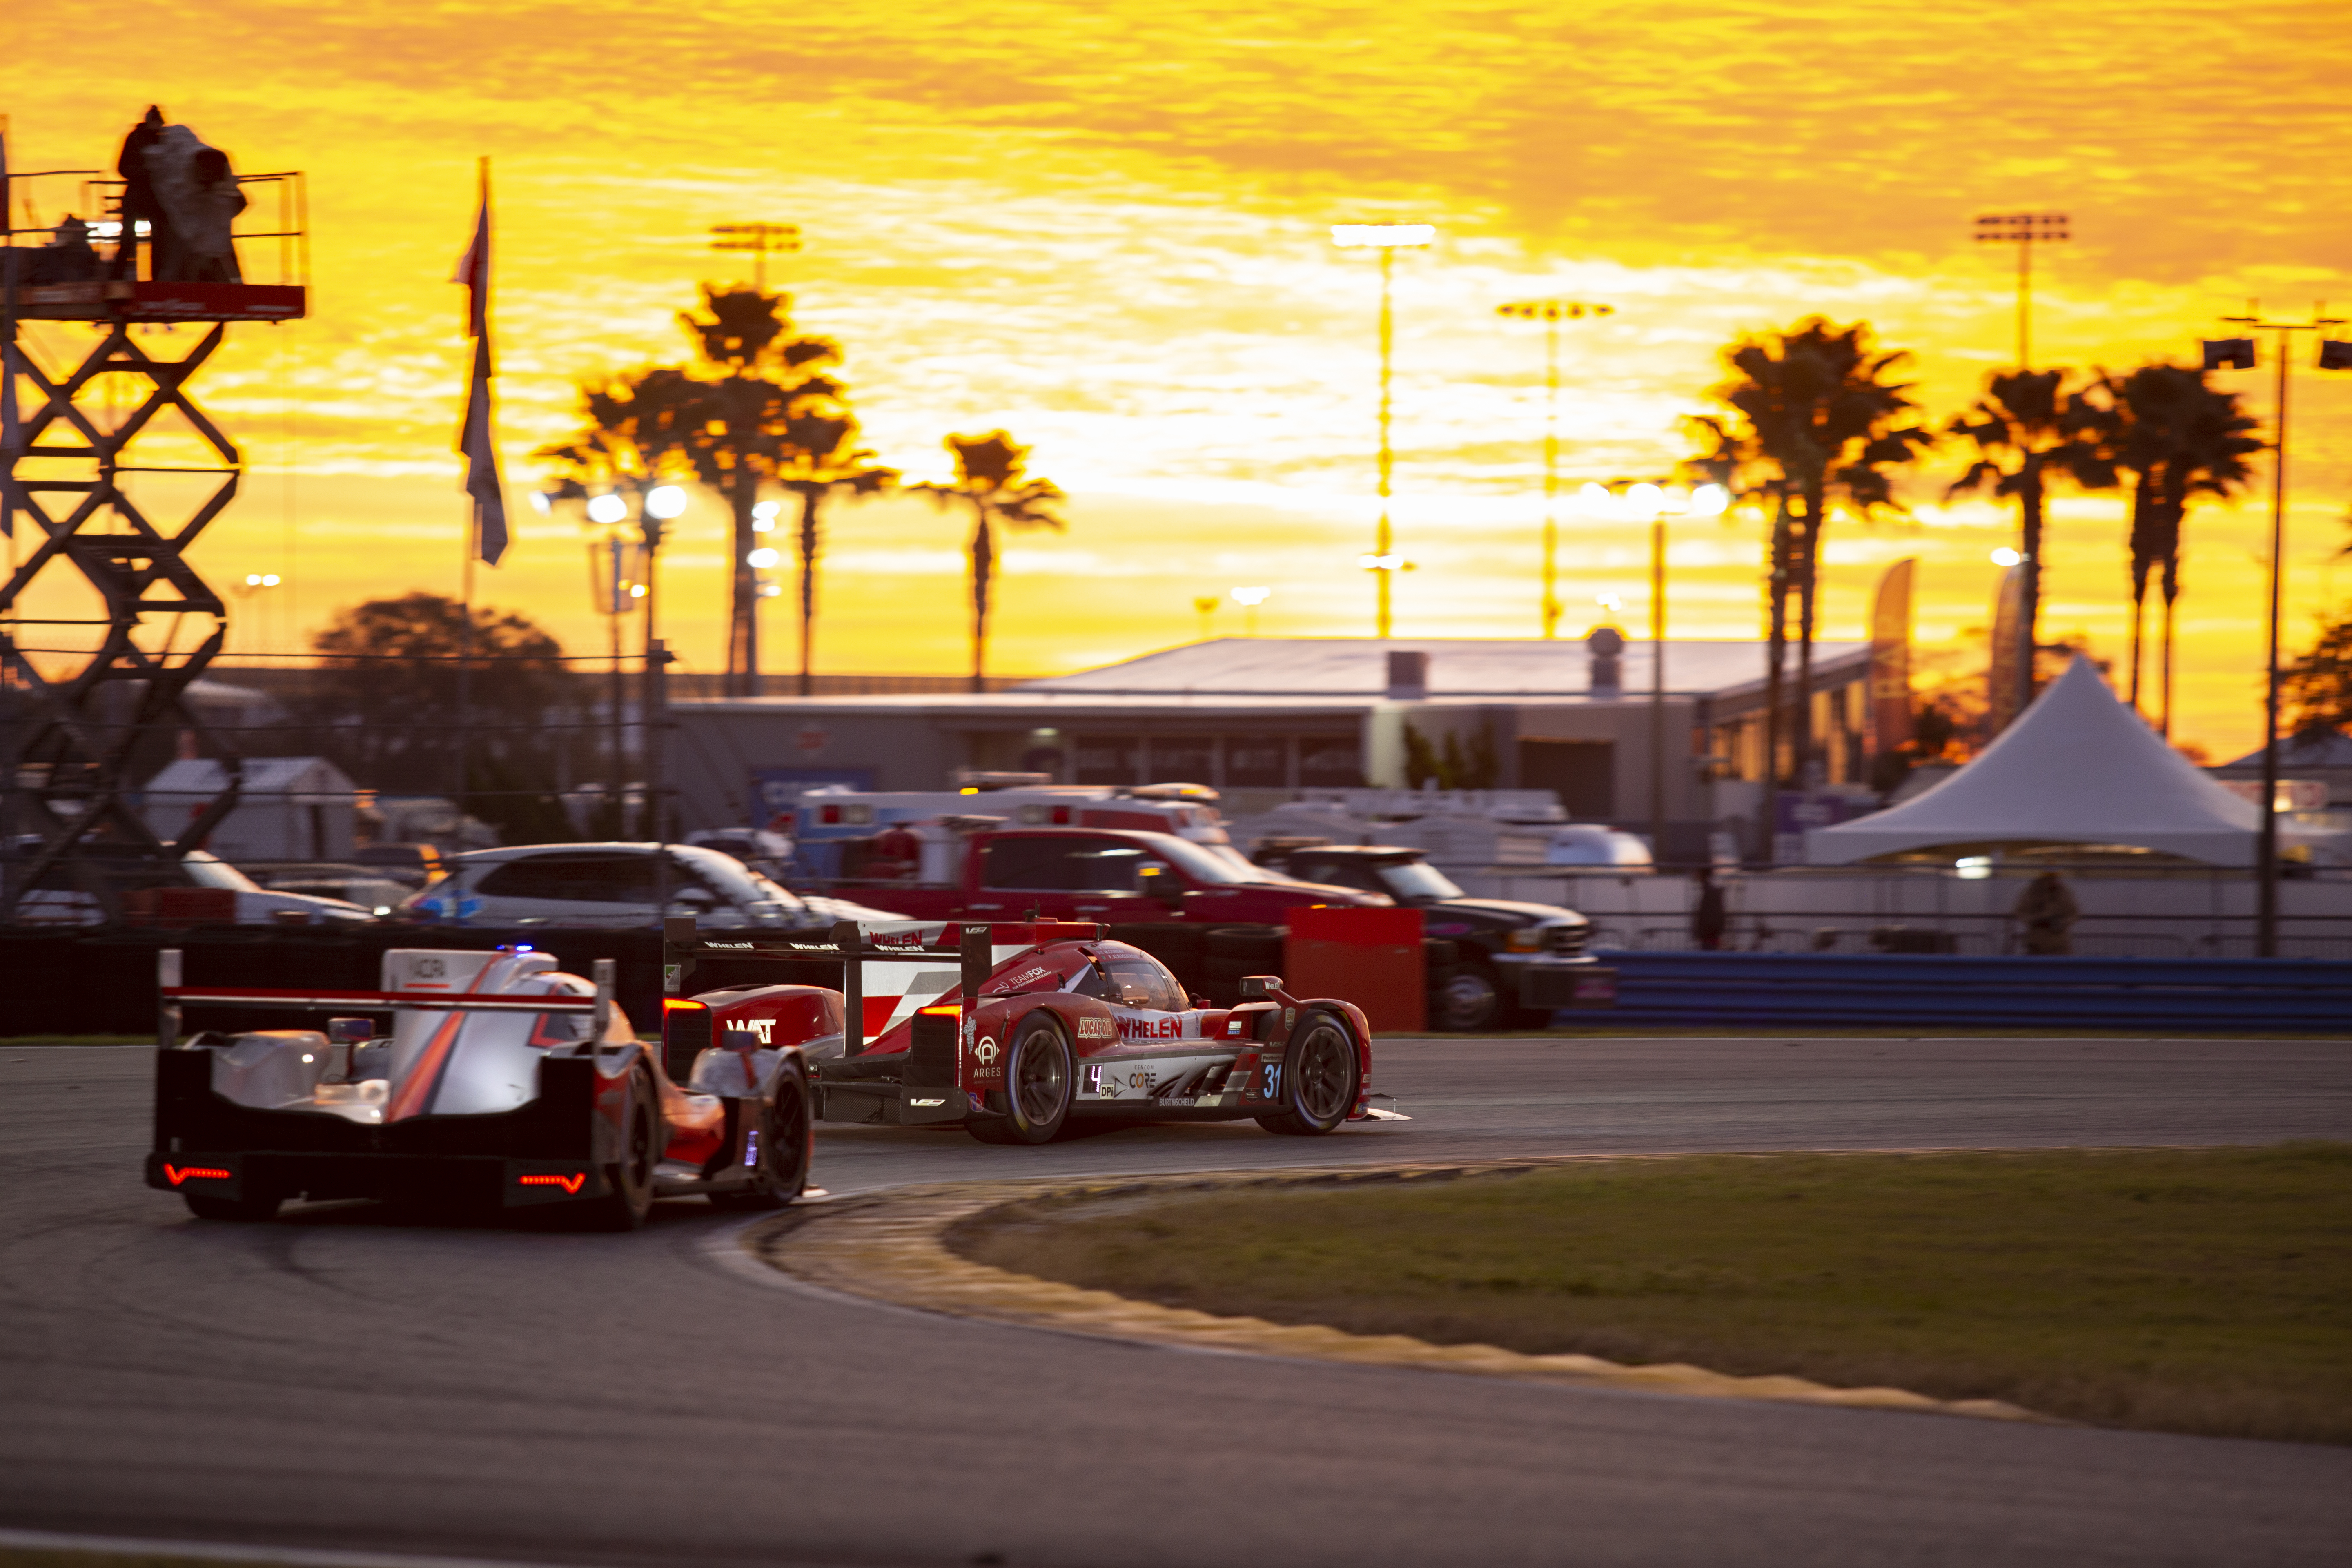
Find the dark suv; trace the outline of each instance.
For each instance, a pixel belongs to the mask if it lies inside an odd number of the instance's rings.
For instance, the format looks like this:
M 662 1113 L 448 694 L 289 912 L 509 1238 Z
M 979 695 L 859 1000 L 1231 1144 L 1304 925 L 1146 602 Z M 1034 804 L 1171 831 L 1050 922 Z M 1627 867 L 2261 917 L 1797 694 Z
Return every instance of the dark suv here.
M 1468 1032 L 1501 1026 L 1538 1026 L 1549 1016 L 1521 1007 L 1521 973 L 1531 966 L 1583 961 L 1591 926 L 1586 917 L 1565 908 L 1469 896 L 1414 848 L 1384 846 L 1275 845 L 1259 847 L 1257 861 L 1305 881 L 1384 894 L 1399 904 L 1424 910 L 1424 934 L 1455 942 L 1458 961 L 1454 975 L 1434 995 L 1434 1026 L 1447 1031 Z

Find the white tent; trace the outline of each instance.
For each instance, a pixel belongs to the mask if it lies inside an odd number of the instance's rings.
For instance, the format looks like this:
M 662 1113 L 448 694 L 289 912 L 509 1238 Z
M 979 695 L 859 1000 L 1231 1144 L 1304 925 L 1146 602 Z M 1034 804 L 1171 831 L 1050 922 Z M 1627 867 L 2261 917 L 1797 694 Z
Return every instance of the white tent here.
M 2079 658 L 1985 752 L 1940 784 L 1897 806 L 1807 835 L 1807 859 L 1813 864 L 1843 864 L 1909 851 L 1999 846 L 2126 846 L 2216 865 L 2241 867 L 2253 863 L 2260 816 L 2256 805 L 2222 787 L 2160 739 L 2114 694 L 2088 659 Z
M 352 782 L 331 763 L 318 756 L 245 759 L 239 802 L 214 829 L 205 847 L 232 863 L 248 860 L 348 860 L 354 852 L 356 791 Z M 226 786 L 223 765 L 215 759 L 184 758 L 169 763 L 148 782 L 143 801 L 145 820 L 157 836 L 170 842 Z

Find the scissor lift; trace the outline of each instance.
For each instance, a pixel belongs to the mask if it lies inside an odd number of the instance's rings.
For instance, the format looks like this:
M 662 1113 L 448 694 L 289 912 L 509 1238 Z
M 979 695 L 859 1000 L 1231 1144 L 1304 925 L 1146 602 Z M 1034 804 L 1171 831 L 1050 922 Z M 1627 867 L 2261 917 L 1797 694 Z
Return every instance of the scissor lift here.
M 240 187 L 276 195 L 276 228 L 237 233 L 242 259 L 277 240 L 279 279 L 273 283 L 182 282 L 140 277 L 149 247 L 124 231 L 120 182 L 91 179 L 81 184 L 81 215 L 96 237 L 113 246 L 95 280 L 22 283 L 37 229 L 9 228 L 0 270 L 0 531 L 28 524 L 33 548 L 0 586 L 0 665 L 6 672 L 5 742 L 0 742 L 0 925 L 21 921 L 26 895 L 37 886 L 68 887 L 94 897 L 109 924 L 123 920 L 122 889 L 171 874 L 237 804 L 242 761 L 187 702 L 187 689 L 226 645 L 228 609 L 187 558 L 190 547 L 236 496 L 244 468 L 238 447 L 193 400 L 187 385 L 221 346 L 229 323 L 298 321 L 307 310 L 307 246 L 300 174 L 238 175 Z M 134 746 L 157 733 L 188 732 L 223 763 L 224 786 L 167 843 L 127 800 Z M 96 619 L 26 616 L 20 607 L 43 572 L 79 574 L 102 608 Z M 88 323 L 100 336 L 76 363 L 47 366 L 21 331 L 28 321 Z M 201 456 L 194 465 L 140 462 L 136 447 L 168 412 L 184 420 Z M 200 494 L 175 521 L 127 491 L 132 475 L 182 475 Z M 186 324 L 205 329 L 192 349 L 175 358 L 152 351 L 156 329 Z M 1 211 L 18 211 L 20 184 L 90 171 L 47 171 L 0 178 Z M 212 617 L 184 647 L 180 616 Z M 65 628 L 98 627 L 95 647 Z

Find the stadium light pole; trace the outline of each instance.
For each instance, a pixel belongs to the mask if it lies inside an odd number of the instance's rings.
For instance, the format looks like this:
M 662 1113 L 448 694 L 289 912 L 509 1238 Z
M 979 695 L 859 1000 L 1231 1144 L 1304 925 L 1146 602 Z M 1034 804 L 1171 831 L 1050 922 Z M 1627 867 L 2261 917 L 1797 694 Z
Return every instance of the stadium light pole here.
M 2315 304 L 2309 321 L 2264 321 L 2256 302 L 2250 301 L 2246 315 L 2222 318 L 2231 325 L 2274 333 L 2273 353 L 2276 366 L 2273 439 L 2273 494 L 2268 583 L 2263 758 L 2257 871 L 2258 882 L 2257 956 L 2277 957 L 2279 861 L 2277 837 L 2279 651 L 2289 422 L 2289 346 L 2294 333 L 2345 325 L 2345 319 L 2325 317 L 2325 301 Z M 2202 370 L 2255 368 L 2255 342 L 2251 336 L 2202 342 Z M 2319 368 L 2352 370 L 2352 342 L 2321 339 Z
M 1542 539 L 1542 568 L 1540 616 L 1543 638 L 1554 638 L 1563 608 L 1557 598 L 1557 497 L 1558 480 L 1559 321 L 1591 315 L 1596 318 L 1613 314 L 1614 307 L 1605 304 L 1545 300 L 1498 305 L 1497 315 L 1524 320 L 1541 320 L 1546 325 L 1547 352 L 1546 371 L 1547 405 L 1544 451 L 1544 483 L 1545 509 Z
M 2051 243 L 2070 240 L 2069 217 L 2063 214 L 2013 214 L 1978 216 L 1975 225 L 1976 243 L 2015 243 L 2019 247 L 2017 324 L 2019 370 L 2030 369 L 2030 328 L 2032 258 L 2034 242 Z
M 1391 301 L 1393 256 L 1397 249 L 1426 247 L 1434 241 L 1434 226 L 1427 224 L 1347 224 L 1330 226 L 1332 242 L 1340 248 L 1376 248 L 1381 259 L 1378 492 L 1381 505 L 1374 552 L 1360 557 L 1360 565 L 1376 576 L 1376 637 L 1384 641 L 1391 633 L 1391 582 L 1396 573 L 1413 569 L 1394 551 L 1389 502 L 1391 495 L 1392 451 L 1391 438 L 1391 409 L 1392 313 Z

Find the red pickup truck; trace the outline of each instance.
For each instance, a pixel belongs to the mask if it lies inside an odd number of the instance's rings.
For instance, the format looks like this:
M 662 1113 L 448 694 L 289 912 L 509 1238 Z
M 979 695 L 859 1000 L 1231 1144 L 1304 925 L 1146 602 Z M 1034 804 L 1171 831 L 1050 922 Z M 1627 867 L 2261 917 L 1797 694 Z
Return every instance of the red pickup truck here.
M 1041 828 L 982 832 L 962 839 L 961 880 L 950 884 L 877 879 L 839 883 L 835 889 L 866 905 L 919 920 L 1050 920 L 1116 923 L 1177 921 L 1219 925 L 1286 923 L 1289 909 L 1302 905 L 1388 905 L 1393 900 L 1379 894 L 1303 882 L 1250 863 L 1227 851 L 1160 832 Z

